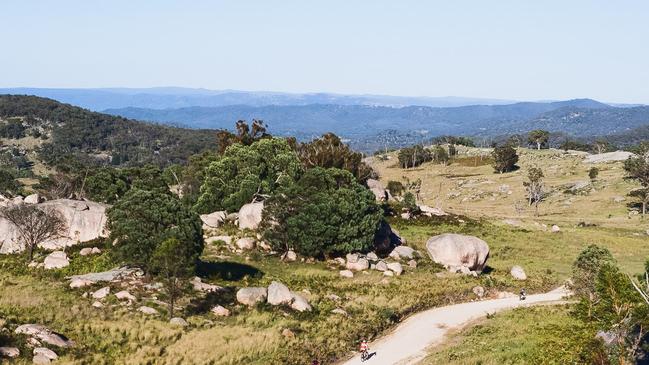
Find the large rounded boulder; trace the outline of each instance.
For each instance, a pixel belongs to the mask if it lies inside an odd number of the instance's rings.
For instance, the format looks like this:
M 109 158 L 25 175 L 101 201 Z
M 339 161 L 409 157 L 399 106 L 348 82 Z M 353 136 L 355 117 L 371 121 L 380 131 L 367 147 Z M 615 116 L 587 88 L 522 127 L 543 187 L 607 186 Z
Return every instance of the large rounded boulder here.
M 426 246 L 429 255 L 433 261 L 442 265 L 447 269 L 454 272 L 470 270 L 471 271 L 480 272 L 485 268 L 489 253 L 489 247 L 486 242 L 476 237 L 457 234 L 444 234 L 432 237 L 427 241 Z
M 257 202 L 243 205 L 240 210 L 238 214 L 238 224 L 240 229 L 247 229 L 256 230 L 261 222 L 262 218 L 262 214 L 264 207 L 264 202 Z

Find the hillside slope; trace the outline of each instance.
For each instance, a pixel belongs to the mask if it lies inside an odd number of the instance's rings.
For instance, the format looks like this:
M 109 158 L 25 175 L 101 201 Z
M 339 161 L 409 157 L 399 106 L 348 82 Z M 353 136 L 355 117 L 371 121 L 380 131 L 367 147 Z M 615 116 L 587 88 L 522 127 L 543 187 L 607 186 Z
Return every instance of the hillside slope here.
M 164 165 L 185 161 L 189 156 L 216 146 L 215 131 L 184 129 L 142 122 L 100 113 L 93 112 L 49 99 L 31 96 L 0 95 L 0 119 L 4 124 L 13 123 L 20 132 L 16 137 L 23 135 L 34 137 L 39 148 L 41 158 L 45 161 L 51 163 L 69 156 L 91 155 L 108 157 L 114 165 L 139 165 L 149 163 Z

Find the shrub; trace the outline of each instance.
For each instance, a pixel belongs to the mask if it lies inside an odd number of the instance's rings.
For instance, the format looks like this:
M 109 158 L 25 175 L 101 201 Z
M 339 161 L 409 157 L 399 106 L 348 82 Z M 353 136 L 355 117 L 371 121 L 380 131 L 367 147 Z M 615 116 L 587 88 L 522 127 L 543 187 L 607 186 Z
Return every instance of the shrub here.
M 278 187 L 290 185 L 298 176 L 301 170 L 300 162 L 295 152 L 284 139 L 274 138 L 265 138 L 246 146 L 239 144 L 234 144 L 227 148 L 222 156 L 210 164 L 205 172 L 205 176 L 200 195 L 195 207 L 200 213 L 207 213 L 219 210 L 238 211 L 242 205 L 250 202 L 254 199 L 263 199 L 270 196 Z
M 118 261 L 142 267 L 145 271 L 150 271 L 151 258 L 160 243 L 169 238 L 175 238 L 188 248 L 191 252 L 199 254 L 203 251 L 202 223 L 198 215 L 187 208 L 174 196 L 168 193 L 157 190 L 153 191 L 146 191 L 137 188 L 133 188 L 108 211 L 108 228 L 110 232 L 110 240 L 117 243 L 114 253 Z
M 581 252 L 573 264 L 572 269 L 572 288 L 577 296 L 588 298 L 593 301 L 593 295 L 595 291 L 595 280 L 599 272 L 604 265 L 616 263 L 613 257 L 608 249 L 591 244 Z
M 362 154 L 354 151 L 341 141 L 339 137 L 332 133 L 327 133 L 321 137 L 310 142 L 301 144 L 297 148 L 300 159 L 303 165 L 306 169 L 314 167 L 333 168 L 337 168 L 346 170 L 350 172 L 356 177 L 359 182 L 363 183 L 369 178 L 375 175 L 372 169 L 362 161 Z
M 512 146 L 508 144 L 503 145 L 494 147 L 492 154 L 493 161 L 492 165 L 494 168 L 495 172 L 502 173 L 513 171 L 517 168 L 516 164 L 519 158 L 515 150 Z
M 425 162 L 432 161 L 432 154 L 421 145 L 416 145 L 409 148 L 404 148 L 399 151 L 398 156 L 399 164 L 401 168 L 412 168 L 420 165 Z
M 595 180 L 597 177 L 599 173 L 599 169 L 596 167 L 591 167 L 588 172 L 589 177 L 591 180 Z
M 387 188 L 391 195 L 396 196 L 400 196 L 403 192 L 405 188 L 403 184 L 401 182 L 397 181 L 390 180 L 387 184 Z
M 298 181 L 282 188 L 267 201 L 263 214 L 262 229 L 265 238 L 275 250 L 285 251 L 291 248 L 304 255 L 317 256 L 367 250 L 372 247 L 374 236 L 382 219 L 381 208 L 376 204 L 374 195 L 368 189 L 357 183 L 353 175 L 347 171 L 333 168 L 327 169 L 317 167 L 306 171 Z
M 449 160 L 449 155 L 445 149 L 441 146 L 437 145 L 433 148 L 432 152 L 431 157 L 432 155 L 432 160 L 438 163 L 442 164 L 446 164 Z

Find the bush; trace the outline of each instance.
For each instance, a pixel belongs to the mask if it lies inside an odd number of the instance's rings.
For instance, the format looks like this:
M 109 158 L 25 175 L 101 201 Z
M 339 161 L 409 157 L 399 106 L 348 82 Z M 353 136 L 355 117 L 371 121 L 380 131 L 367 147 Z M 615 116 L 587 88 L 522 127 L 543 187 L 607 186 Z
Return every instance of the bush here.
M 25 137 L 25 132 L 26 128 L 25 128 L 20 120 L 11 120 L 5 124 L 0 125 L 0 137 L 5 138 L 13 139 L 17 139 Z
M 432 160 L 436 162 L 436 163 L 445 164 L 449 161 L 449 155 L 445 149 L 441 146 L 437 145 L 433 148 L 432 152 L 431 157 L 432 155 Z
M 117 243 L 114 251 L 117 261 L 142 267 L 145 271 L 149 271 L 152 256 L 159 244 L 169 238 L 175 238 L 199 255 L 203 249 L 202 223 L 198 215 L 187 208 L 173 195 L 158 190 L 154 191 L 146 191 L 137 188 L 133 188 L 108 211 L 108 228 L 110 232 L 110 240 Z
M 368 178 L 372 178 L 375 174 L 371 168 L 362 161 L 362 154 L 354 151 L 341 141 L 339 137 L 332 133 L 328 133 L 319 138 L 307 143 L 300 144 L 298 148 L 298 154 L 303 165 L 306 169 L 314 167 L 333 168 L 337 168 L 346 170 L 353 174 L 360 183 L 364 183 Z
M 513 171 L 517 168 L 516 164 L 519 158 L 515 150 L 510 144 L 505 144 L 500 146 L 495 146 L 492 154 L 493 162 L 492 166 L 494 167 L 495 172 L 502 173 Z
M 420 165 L 425 162 L 432 161 L 432 154 L 421 145 L 416 145 L 409 148 L 404 148 L 399 151 L 398 156 L 399 164 L 401 168 L 412 168 Z
M 196 210 L 202 213 L 208 213 L 219 210 L 238 211 L 242 205 L 251 202 L 253 198 L 262 199 L 268 197 L 279 187 L 289 185 L 298 177 L 301 170 L 300 162 L 295 152 L 284 139 L 274 138 L 265 138 L 246 146 L 236 143 L 227 148 L 222 156 L 210 164 L 205 173 L 204 183 L 201 187 L 201 194 L 195 206 Z
M 595 280 L 599 272 L 604 265 L 616 263 L 613 257 L 608 249 L 591 244 L 581 252 L 573 264 L 572 271 L 572 288 L 577 296 L 593 299 L 592 296 L 595 291 Z
M 275 250 L 282 251 L 293 249 L 305 256 L 317 256 L 358 251 L 366 251 L 372 247 L 374 236 L 382 219 L 382 209 L 376 204 L 374 195 L 368 189 L 357 183 L 353 175 L 347 171 L 333 168 L 327 169 L 317 167 L 306 171 L 297 182 L 283 188 L 267 200 L 263 215 L 262 229 L 265 238 Z
M 396 196 L 400 196 L 403 192 L 405 188 L 403 184 L 401 182 L 397 181 L 390 180 L 387 184 L 387 188 L 391 195 Z
M 599 173 L 599 169 L 596 167 L 591 167 L 588 172 L 589 177 L 591 180 L 595 180 L 597 177 Z

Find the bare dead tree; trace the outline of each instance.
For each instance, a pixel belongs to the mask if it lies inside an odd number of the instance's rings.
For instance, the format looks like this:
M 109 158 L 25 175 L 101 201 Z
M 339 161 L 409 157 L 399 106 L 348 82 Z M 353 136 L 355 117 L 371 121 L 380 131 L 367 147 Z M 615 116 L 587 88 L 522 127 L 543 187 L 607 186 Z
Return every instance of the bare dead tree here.
M 17 229 L 19 238 L 25 245 L 28 252 L 29 261 L 33 260 L 33 252 L 36 247 L 43 242 L 61 237 L 63 233 L 66 229 L 67 225 L 61 213 L 55 209 L 50 207 L 41 207 L 31 204 L 21 204 L 7 207 L 0 211 L 0 217 L 5 219 L 14 225 Z

